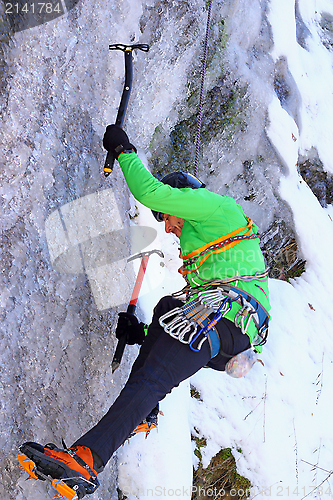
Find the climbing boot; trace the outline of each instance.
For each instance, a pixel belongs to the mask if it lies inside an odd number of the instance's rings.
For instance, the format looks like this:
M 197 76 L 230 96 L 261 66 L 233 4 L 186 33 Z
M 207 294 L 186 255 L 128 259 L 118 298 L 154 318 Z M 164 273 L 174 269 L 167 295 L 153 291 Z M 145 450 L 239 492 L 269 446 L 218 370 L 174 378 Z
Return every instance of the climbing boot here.
M 162 416 L 162 412 L 159 409 L 159 405 L 158 403 L 154 409 L 153 407 L 153 409 L 146 418 L 146 422 L 155 425 L 157 428 L 158 420 L 158 415 L 161 414 Z
M 92 494 L 98 487 L 97 473 L 103 470 L 102 463 L 99 458 L 88 448 L 84 446 L 74 446 L 68 449 L 63 450 L 58 448 L 52 444 L 48 444 L 44 446 L 33 442 L 27 442 L 20 446 L 18 455 L 18 459 L 21 466 L 32 478 L 50 481 L 52 486 L 58 494 L 70 500 L 80 500 L 87 494 Z
M 159 414 L 163 415 L 163 414 L 159 409 L 159 404 L 157 404 L 155 408 L 149 413 L 145 420 L 142 421 L 132 432 L 129 436 L 129 438 L 139 433 L 144 432 L 146 433 L 146 439 L 150 433 L 152 429 L 157 428 L 158 424 L 158 416 Z

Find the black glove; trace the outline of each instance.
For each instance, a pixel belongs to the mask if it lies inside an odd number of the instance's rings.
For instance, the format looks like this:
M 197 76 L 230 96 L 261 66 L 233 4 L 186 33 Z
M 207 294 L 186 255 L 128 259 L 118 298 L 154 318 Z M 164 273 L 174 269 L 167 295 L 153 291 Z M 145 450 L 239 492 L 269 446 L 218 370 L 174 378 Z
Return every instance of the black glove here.
M 136 148 L 130 143 L 127 134 L 119 126 L 115 125 L 109 125 L 106 129 L 103 140 L 103 146 L 107 151 L 112 153 L 114 158 L 118 158 L 119 154 L 125 151 L 132 151 L 136 152 Z
M 144 323 L 139 323 L 139 322 L 135 315 L 125 312 L 120 312 L 119 315 L 118 322 L 116 330 L 116 336 L 119 340 L 123 335 L 126 335 L 126 343 L 131 345 L 136 344 L 142 344 L 145 338 Z

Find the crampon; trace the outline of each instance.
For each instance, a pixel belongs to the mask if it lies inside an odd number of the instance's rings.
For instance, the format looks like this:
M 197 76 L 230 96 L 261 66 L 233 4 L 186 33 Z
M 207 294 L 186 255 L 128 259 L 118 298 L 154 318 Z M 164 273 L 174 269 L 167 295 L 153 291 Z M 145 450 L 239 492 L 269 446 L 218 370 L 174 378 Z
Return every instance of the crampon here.
M 67 450 L 61 450 L 55 447 L 55 445 L 49 444 L 44 447 L 36 443 L 28 442 L 19 447 L 19 451 L 17 455 L 21 470 L 26 471 L 29 475 L 28 479 L 32 478 L 37 480 L 48 481 L 54 489 L 56 493 L 55 498 L 65 498 L 71 500 L 80 500 L 87 494 L 93 493 L 99 485 L 97 478 L 97 474 L 93 468 L 93 461 L 89 448 L 81 447 L 74 447 Z M 89 466 L 86 462 L 90 462 Z
M 146 436 L 145 437 L 147 438 L 151 431 L 155 428 L 157 428 L 158 422 L 158 414 L 163 415 L 163 414 L 159 409 L 159 405 L 157 405 L 149 414 L 132 432 L 129 436 L 128 439 L 139 433 L 145 432 Z

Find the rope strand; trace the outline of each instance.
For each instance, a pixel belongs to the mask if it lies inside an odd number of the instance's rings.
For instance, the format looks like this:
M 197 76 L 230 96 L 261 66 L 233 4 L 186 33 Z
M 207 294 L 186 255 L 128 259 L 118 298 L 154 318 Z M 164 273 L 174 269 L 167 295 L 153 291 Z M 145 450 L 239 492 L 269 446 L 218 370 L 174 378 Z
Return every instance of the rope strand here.
M 199 156 L 200 139 L 201 131 L 202 115 L 203 99 L 203 95 L 205 74 L 207 58 L 208 46 L 209 33 L 211 16 L 211 12 L 212 0 L 208 0 L 208 12 L 206 32 L 204 51 L 204 55 L 202 69 L 201 81 L 200 98 L 198 120 L 197 132 L 196 143 L 196 151 L 194 169 L 194 173 L 196 177 L 197 175 Z

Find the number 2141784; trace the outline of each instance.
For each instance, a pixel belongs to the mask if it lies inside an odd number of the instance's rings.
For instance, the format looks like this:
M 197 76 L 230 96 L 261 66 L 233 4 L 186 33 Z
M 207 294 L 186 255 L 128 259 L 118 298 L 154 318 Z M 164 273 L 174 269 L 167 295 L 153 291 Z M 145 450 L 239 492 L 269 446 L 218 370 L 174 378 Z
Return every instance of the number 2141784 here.
M 62 14 L 63 10 L 60 2 L 54 5 L 51 3 L 34 2 L 22 4 L 16 3 L 7 2 L 5 5 L 5 13 L 8 14 L 22 13 L 22 14 L 26 13 L 39 14 L 51 14 L 55 13 Z

